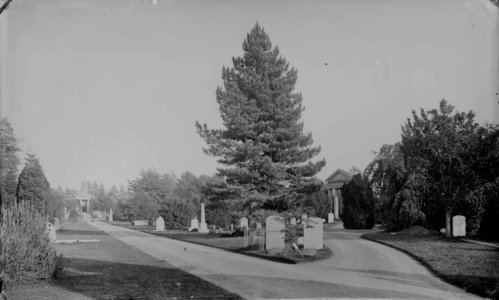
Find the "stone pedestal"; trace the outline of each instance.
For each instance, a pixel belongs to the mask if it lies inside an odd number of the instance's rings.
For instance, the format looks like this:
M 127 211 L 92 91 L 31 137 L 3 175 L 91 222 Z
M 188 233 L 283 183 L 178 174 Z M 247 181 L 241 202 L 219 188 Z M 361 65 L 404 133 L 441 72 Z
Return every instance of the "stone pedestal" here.
M 109 222 L 113 222 L 113 213 L 112 208 L 110 208 L 109 215 L 109 219 L 108 220 Z

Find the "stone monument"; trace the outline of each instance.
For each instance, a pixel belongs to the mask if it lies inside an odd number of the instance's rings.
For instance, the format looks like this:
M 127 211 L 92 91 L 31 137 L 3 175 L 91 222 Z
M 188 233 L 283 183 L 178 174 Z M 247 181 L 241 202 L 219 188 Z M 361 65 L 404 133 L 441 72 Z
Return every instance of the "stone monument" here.
M 203 233 L 209 233 L 205 219 L 205 206 L 203 201 L 201 204 L 201 221 L 199 227 L 198 232 Z
M 109 222 L 113 222 L 113 213 L 112 208 L 110 208 L 108 220 Z
M 323 248 L 323 219 L 319 218 L 309 218 L 304 224 L 304 240 L 303 238 L 304 246 L 304 250 L 315 252 L 315 250 L 319 250 Z
M 190 232 L 194 230 L 199 230 L 199 221 L 197 217 L 193 218 L 195 219 L 191 219 L 191 224 L 189 229 L 189 233 Z
M 280 216 L 270 216 L 266 218 L 266 239 L 265 243 L 267 251 L 280 251 L 284 249 L 285 227 L 284 219 Z
M 156 219 L 156 231 L 164 231 L 165 229 L 165 223 L 164 219 L 160 216 Z
M 334 213 L 329 213 L 328 216 L 328 223 L 334 223 Z
M 47 225 L 47 231 L 49 240 L 51 243 L 55 243 L 56 239 L 56 231 L 52 223 L 48 222 Z
M 459 215 L 457 215 L 452 218 L 452 236 L 457 237 L 465 237 L 466 235 L 466 220 L 465 216 Z

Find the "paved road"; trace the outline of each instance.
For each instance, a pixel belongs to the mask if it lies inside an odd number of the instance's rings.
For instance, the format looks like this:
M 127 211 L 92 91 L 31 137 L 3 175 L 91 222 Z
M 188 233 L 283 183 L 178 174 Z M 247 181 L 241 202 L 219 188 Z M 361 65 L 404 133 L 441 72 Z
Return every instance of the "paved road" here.
M 335 229 L 325 233 L 325 243 L 335 254 L 328 259 L 316 262 L 296 265 L 283 264 L 237 254 L 217 249 L 164 238 L 99 222 L 91 224 L 128 244 L 160 259 L 164 259 L 175 266 L 247 298 L 378 298 L 427 299 L 472 299 L 477 297 L 442 281 L 434 277 L 421 265 L 406 255 L 394 249 L 369 241 L 361 239 L 359 233 Z

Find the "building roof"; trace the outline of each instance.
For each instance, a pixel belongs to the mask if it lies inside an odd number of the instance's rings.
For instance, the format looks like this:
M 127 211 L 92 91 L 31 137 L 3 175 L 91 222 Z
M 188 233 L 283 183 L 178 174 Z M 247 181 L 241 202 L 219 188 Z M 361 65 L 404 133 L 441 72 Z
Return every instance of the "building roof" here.
M 342 169 L 337 169 L 335 172 L 326 179 L 326 183 L 328 188 L 341 188 L 345 183 L 349 182 L 352 178 L 352 174 Z

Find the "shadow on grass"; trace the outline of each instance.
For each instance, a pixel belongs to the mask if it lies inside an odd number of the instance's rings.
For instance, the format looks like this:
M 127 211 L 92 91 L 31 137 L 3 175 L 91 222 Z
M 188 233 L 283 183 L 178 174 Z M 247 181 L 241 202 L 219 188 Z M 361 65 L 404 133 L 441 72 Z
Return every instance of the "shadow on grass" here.
M 497 269 L 493 267 L 499 263 L 499 251 L 491 247 L 465 242 L 457 238 L 444 238 L 440 236 L 432 235 L 417 236 L 405 235 L 390 235 L 385 233 L 363 235 L 360 237 L 385 245 L 403 252 L 419 262 L 435 275 L 447 282 L 483 297 L 489 297 L 493 299 L 499 299 L 499 278 Z M 452 251 L 460 255 L 461 260 L 452 260 L 440 249 L 447 244 L 451 244 L 453 248 L 446 248 L 447 250 L 452 249 Z M 473 274 L 472 270 L 478 268 L 481 270 L 480 274 Z M 423 251 L 423 246 L 429 249 Z M 471 261 L 473 265 L 470 265 L 467 261 Z
M 89 230 L 80 230 L 66 229 L 62 229 L 58 231 L 57 234 L 68 235 L 109 235 L 103 231 Z
M 54 282 L 57 286 L 98 299 L 163 299 L 167 298 L 188 299 L 241 299 L 241 297 L 211 283 L 186 272 L 167 265 L 163 267 L 121 263 L 86 259 L 70 258 L 72 259 L 64 259 L 65 274 Z

